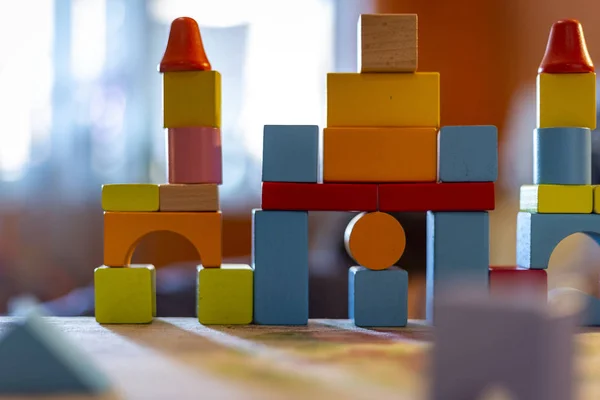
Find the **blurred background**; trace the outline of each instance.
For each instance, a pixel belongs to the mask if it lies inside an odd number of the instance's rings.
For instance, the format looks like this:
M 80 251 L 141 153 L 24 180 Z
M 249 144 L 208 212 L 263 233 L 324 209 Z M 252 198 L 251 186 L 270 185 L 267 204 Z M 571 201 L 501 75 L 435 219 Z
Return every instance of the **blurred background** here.
M 251 209 L 260 206 L 262 130 L 263 124 L 325 124 L 325 80 L 327 71 L 356 71 L 356 27 L 358 14 L 380 12 L 419 14 L 419 70 L 441 72 L 441 124 L 495 124 L 500 130 L 500 176 L 497 188 L 497 210 L 491 213 L 491 265 L 515 265 L 515 229 L 519 185 L 532 182 L 532 130 L 535 125 L 535 78 L 552 22 L 571 17 L 581 20 L 592 59 L 600 58 L 600 25 L 596 23 L 600 3 L 583 0 L 512 0 L 491 2 L 458 0 L 22 0 L 0 2 L 0 257 L 0 313 L 9 312 L 15 298 L 32 295 L 44 301 L 51 313 L 59 315 L 93 315 L 93 269 L 102 264 L 102 214 L 99 191 L 103 183 L 166 182 L 165 146 L 161 107 L 161 78 L 156 68 L 165 48 L 170 22 L 181 15 L 198 20 L 210 62 L 223 76 L 223 149 L 224 183 L 220 190 L 224 219 L 224 262 L 250 262 Z M 311 213 L 310 317 L 346 317 L 347 269 L 352 263 L 343 249 L 343 230 L 353 214 Z M 134 253 L 134 262 L 152 263 L 158 267 L 158 314 L 164 316 L 194 316 L 194 267 L 199 256 L 185 238 L 162 232 L 146 236 Z M 578 233 L 560 243 L 551 259 L 550 287 L 569 285 L 596 293 L 598 284 L 596 271 L 600 252 L 592 240 Z M 407 251 L 398 264 L 409 270 L 411 283 L 410 317 L 423 316 L 425 259 L 425 215 L 398 215 L 407 232 Z

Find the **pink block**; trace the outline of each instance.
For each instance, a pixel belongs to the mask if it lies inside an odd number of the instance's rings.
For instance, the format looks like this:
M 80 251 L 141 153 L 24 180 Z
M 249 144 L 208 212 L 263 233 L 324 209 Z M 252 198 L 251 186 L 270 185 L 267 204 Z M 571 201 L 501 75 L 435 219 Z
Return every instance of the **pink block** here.
M 220 128 L 211 127 L 185 127 L 181 128 L 167 128 L 168 144 L 168 183 L 207 183 L 222 184 L 222 153 Z

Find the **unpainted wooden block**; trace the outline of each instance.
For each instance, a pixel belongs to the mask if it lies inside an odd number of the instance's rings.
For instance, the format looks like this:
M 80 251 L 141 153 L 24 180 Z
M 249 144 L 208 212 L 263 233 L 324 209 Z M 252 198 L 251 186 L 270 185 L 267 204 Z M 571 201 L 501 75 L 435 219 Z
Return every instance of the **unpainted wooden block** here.
M 543 128 L 534 130 L 534 184 L 581 185 L 591 185 L 592 155 L 591 129 L 574 127 L 568 128 L 557 127 L 559 128 Z
M 318 140 L 319 128 L 315 125 L 264 125 L 263 147 L 262 182 L 285 182 L 308 183 L 316 183 L 318 176 Z
M 417 26 L 418 18 L 416 14 L 364 14 L 359 17 L 358 28 L 358 70 L 363 73 L 370 72 L 416 72 L 418 63 L 418 35 Z
M 590 185 L 522 185 L 520 192 L 520 210 L 535 213 L 572 213 L 587 214 L 592 213 L 594 202 L 594 187 Z
M 116 211 L 125 212 L 129 211 L 133 212 L 138 211 L 158 211 L 159 207 L 159 200 L 158 185 L 152 184 L 107 184 L 102 186 L 102 207 L 104 211 Z
M 132 265 L 127 267 L 117 268 L 102 266 L 95 269 L 94 274 L 95 306 L 95 315 L 97 323 L 106 324 L 129 324 L 150 323 L 156 314 L 155 268 L 151 265 Z
M 253 303 L 253 270 L 249 265 L 235 264 L 224 264 L 219 268 L 204 268 L 198 265 L 197 294 L 197 315 L 200 323 L 205 325 L 218 324 L 236 325 L 243 324 L 248 324 L 252 323 Z
M 356 326 L 365 327 L 401 327 L 407 325 L 408 305 L 408 273 L 404 270 L 394 267 L 379 271 L 375 271 L 359 266 L 349 268 L 348 277 L 349 281 L 348 292 L 349 306 L 348 310 L 349 318 L 353 320 Z
M 214 184 L 159 184 L 160 211 L 179 211 L 183 212 L 202 211 L 217 211 L 220 209 L 219 200 L 219 190 L 218 185 Z

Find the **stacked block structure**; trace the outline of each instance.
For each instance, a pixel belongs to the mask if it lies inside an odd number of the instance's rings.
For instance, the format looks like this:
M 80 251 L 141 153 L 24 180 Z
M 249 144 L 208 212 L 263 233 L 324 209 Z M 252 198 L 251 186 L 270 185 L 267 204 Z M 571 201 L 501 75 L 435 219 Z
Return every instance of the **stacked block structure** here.
M 327 77 L 327 124 L 322 133 L 322 149 L 319 149 L 319 130 L 318 126 L 266 125 L 264 129 L 262 205 L 253 214 L 254 320 L 258 324 L 287 325 L 306 324 L 308 319 L 308 211 L 358 212 L 345 231 L 346 249 L 358 265 L 349 269 L 349 315 L 357 326 L 406 326 L 407 319 L 408 273 L 395 266 L 410 243 L 401 224 L 388 212 L 427 212 L 427 287 L 428 319 L 432 319 L 435 294 L 446 286 L 469 282 L 487 291 L 489 274 L 489 211 L 495 208 L 494 187 L 498 168 L 497 131 L 494 126 L 449 126 L 440 128 L 440 77 L 438 73 L 417 71 L 417 16 L 413 14 L 361 15 L 359 22 L 359 64 L 357 73 L 329 73 Z M 322 177 L 319 176 L 319 151 L 322 151 Z

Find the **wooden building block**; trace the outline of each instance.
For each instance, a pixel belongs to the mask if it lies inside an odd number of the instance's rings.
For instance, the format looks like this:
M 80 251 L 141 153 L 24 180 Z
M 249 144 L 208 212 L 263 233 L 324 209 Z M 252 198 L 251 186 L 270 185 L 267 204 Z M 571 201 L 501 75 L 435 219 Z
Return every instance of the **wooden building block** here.
M 534 184 L 579 185 L 591 185 L 592 155 L 591 131 L 587 128 L 543 128 L 534 130 L 534 159 L 533 163 L 534 173 Z
M 253 228 L 252 261 L 254 269 L 254 323 L 261 325 L 306 325 L 308 321 L 308 213 L 295 211 L 271 211 L 253 210 Z
M 323 133 L 323 182 L 435 182 L 437 178 L 437 128 L 375 127 L 343 127 L 341 128 L 324 128 Z
M 319 128 L 315 125 L 264 125 L 263 148 L 262 175 L 262 182 L 297 182 L 316 183 L 318 176 L 318 166 Z
M 408 273 L 404 270 L 394 267 L 380 271 L 374 271 L 358 266 L 349 268 L 348 279 L 348 315 L 357 327 L 402 327 L 407 325 L 408 305 Z
M 221 133 L 219 128 L 203 127 L 185 127 L 183 128 L 171 128 L 167 130 L 168 162 L 168 182 L 186 184 L 205 183 L 222 184 L 222 156 Z
M 468 285 L 476 288 L 488 290 L 489 274 L 489 216 L 487 212 L 427 212 L 427 219 L 426 308 L 427 321 L 434 321 L 434 311 L 437 293 L 443 292 L 457 285 Z
M 159 184 L 160 211 L 187 211 L 191 212 L 196 211 L 219 211 L 219 190 L 218 185 L 214 184 Z
M 198 275 L 197 282 L 197 315 L 200 323 L 206 325 L 216 324 L 225 325 L 233 325 L 248 324 L 252 323 L 253 301 L 253 271 L 250 266 L 238 264 L 224 264 L 219 268 L 206 268 L 198 266 L 197 271 Z
M 520 210 L 535 213 L 576 213 L 587 214 L 592 213 L 594 202 L 594 187 L 590 185 L 522 185 L 520 192 Z
M 3 334 L 0 344 L 0 394 L 4 398 L 29 398 L 36 397 L 68 398 L 76 394 L 93 397 L 110 389 L 110 383 L 104 372 L 92 363 L 89 356 L 80 350 L 79 346 L 67 337 L 61 330 L 56 328 L 53 323 L 47 321 L 37 311 L 28 313 L 22 318 L 12 322 L 9 330 Z
M 328 211 L 376 211 L 378 206 L 378 188 L 376 184 L 308 183 L 264 182 L 262 186 L 262 210 Z
M 594 186 L 593 189 L 593 212 L 595 213 L 600 214 L 600 186 Z
M 362 213 L 353 218 L 348 225 L 345 231 L 345 246 L 349 255 L 360 265 L 372 270 L 382 270 L 391 267 L 400 259 L 404 252 L 406 245 L 406 236 L 402 225 L 391 215 L 381 212 L 375 212 L 371 213 Z
M 164 72 L 163 77 L 163 96 L 164 128 L 170 128 L 191 127 L 200 126 L 221 128 L 221 74 L 216 71 L 185 71 L 183 72 Z
M 135 247 L 142 238 L 149 233 L 159 231 L 169 231 L 179 234 L 188 240 L 196 248 L 204 267 L 217 267 L 221 265 L 222 233 L 222 217 L 221 212 L 204 212 L 200 213 L 188 212 L 156 212 L 152 213 L 144 212 L 104 212 L 104 264 L 113 267 L 128 266 Z
M 517 218 L 517 246 L 516 251 L 517 265 L 524 268 L 537 269 L 547 269 L 551 253 L 561 240 L 575 233 L 584 233 L 596 241 L 600 241 L 600 214 L 535 214 L 527 212 L 519 212 Z
M 498 172 L 498 141 L 497 128 L 493 126 L 443 126 L 440 131 L 438 137 L 439 144 L 438 148 L 439 154 L 438 173 L 439 181 L 444 182 L 493 182 L 497 180 Z
M 418 63 L 418 36 L 417 25 L 418 19 L 416 14 L 364 14 L 359 17 L 358 28 L 358 70 L 363 73 L 372 72 L 416 72 Z
M 600 327 L 600 300 L 599 298 L 574 288 L 562 287 L 564 288 L 555 289 L 550 292 L 552 294 L 551 299 L 555 295 L 562 296 L 566 295 L 577 296 L 581 304 L 581 308 L 578 322 L 580 326 L 595 327 Z
M 328 73 L 327 78 L 327 127 L 385 127 L 396 126 L 419 127 L 440 127 L 440 78 L 439 73 L 430 72 L 424 73 L 418 72 L 413 74 L 384 73 L 374 74 L 346 73 Z
M 496 297 L 519 299 L 525 302 L 534 301 L 538 301 L 546 303 L 548 298 L 548 280 L 546 270 L 537 270 L 514 267 L 490 267 L 489 272 L 489 283 L 490 295 Z
M 389 212 L 413 212 L 436 211 L 478 211 L 495 210 L 495 187 L 493 182 L 471 182 L 467 183 L 417 183 L 395 184 L 379 184 L 379 210 Z
M 584 127 L 592 130 L 596 128 L 596 73 L 553 74 L 547 73 L 540 73 L 537 78 L 537 128 L 558 127 Z
M 128 324 L 141 323 L 150 323 L 156 314 L 155 268 L 151 265 L 133 265 L 123 268 L 113 268 L 102 266 L 95 269 L 94 274 L 95 306 L 96 322 L 105 324 L 124 323 Z
M 102 186 L 102 207 L 104 211 L 158 211 L 159 207 L 159 202 L 158 185 L 150 184 L 107 184 Z

